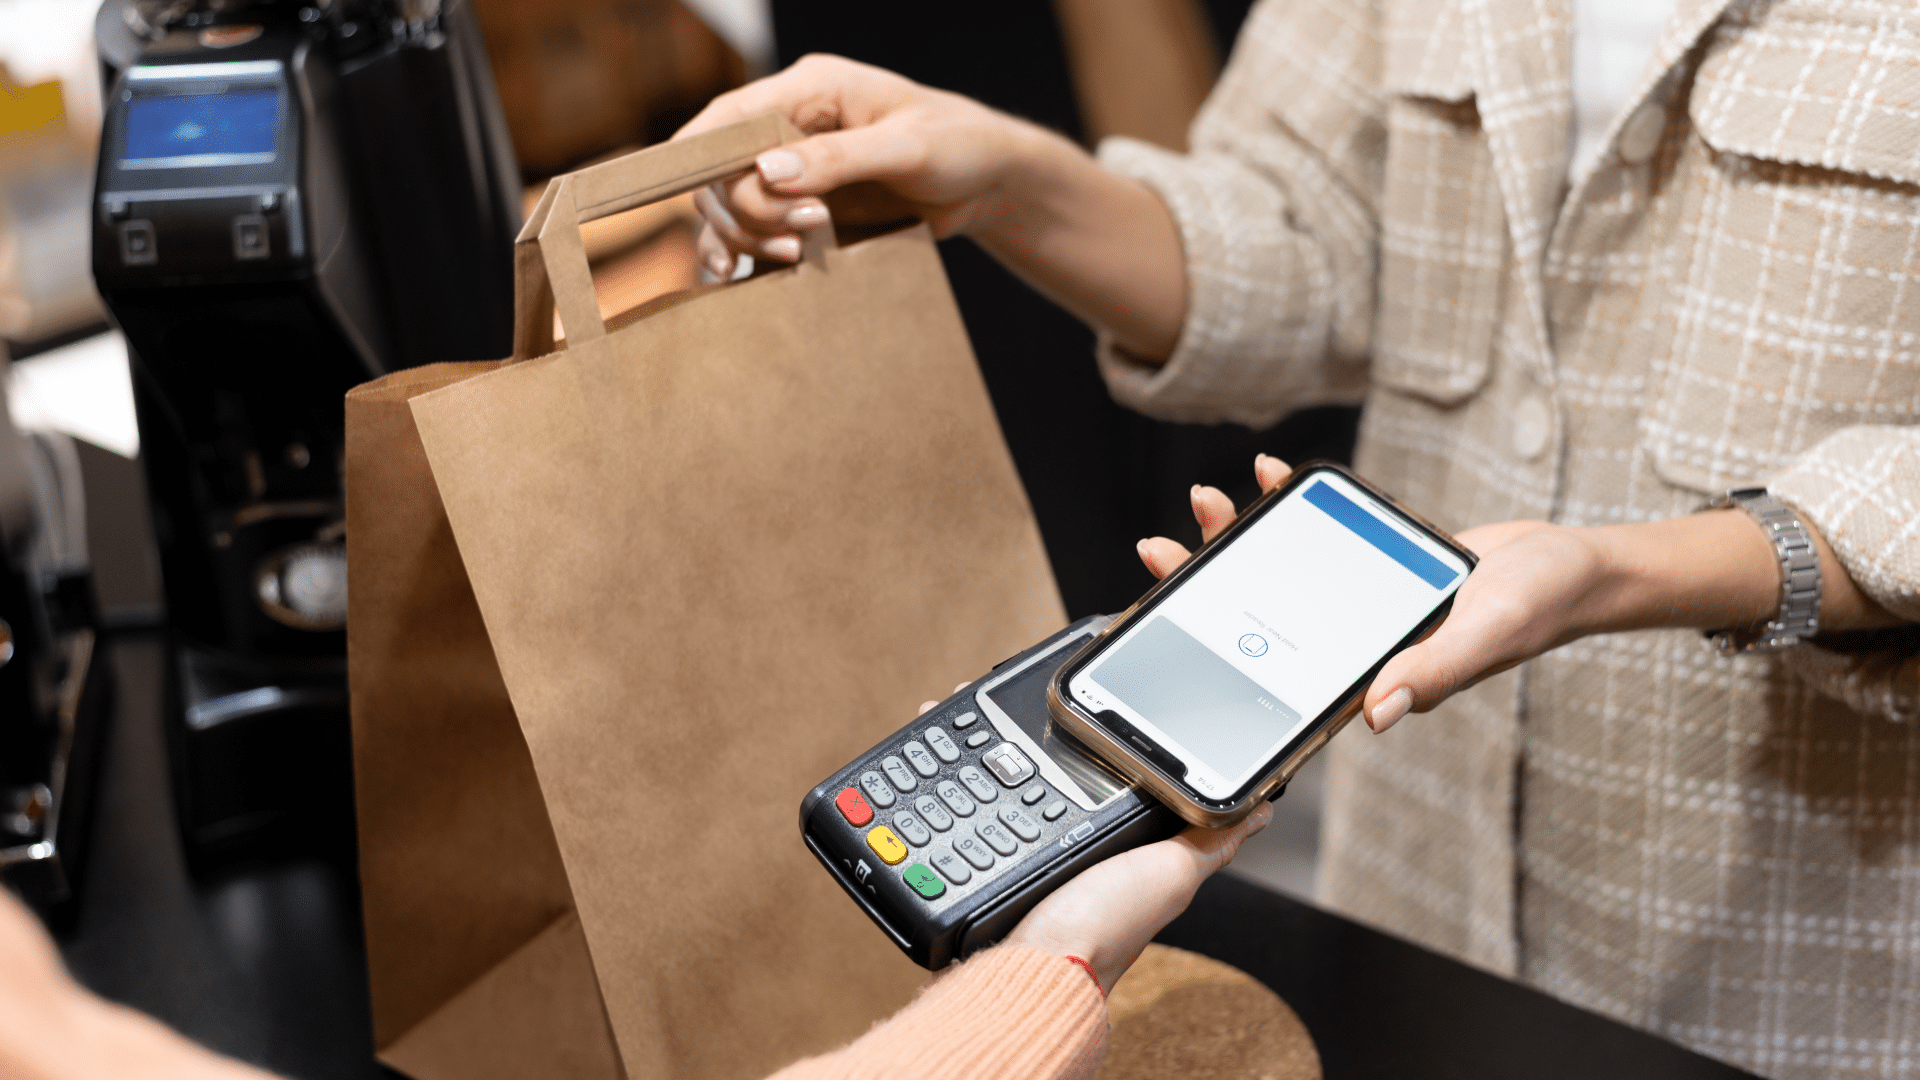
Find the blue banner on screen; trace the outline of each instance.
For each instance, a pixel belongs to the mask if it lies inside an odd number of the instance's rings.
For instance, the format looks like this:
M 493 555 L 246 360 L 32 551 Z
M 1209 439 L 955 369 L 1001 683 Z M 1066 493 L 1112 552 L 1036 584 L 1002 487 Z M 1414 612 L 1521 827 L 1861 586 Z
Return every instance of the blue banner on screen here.
M 1432 556 L 1384 522 L 1323 482 L 1316 482 L 1306 490 L 1304 497 L 1360 537 L 1435 588 L 1443 588 L 1454 581 L 1458 573 Z
M 129 102 L 123 168 L 182 167 L 264 163 L 273 159 L 278 135 L 278 94 L 271 91 L 136 97 Z

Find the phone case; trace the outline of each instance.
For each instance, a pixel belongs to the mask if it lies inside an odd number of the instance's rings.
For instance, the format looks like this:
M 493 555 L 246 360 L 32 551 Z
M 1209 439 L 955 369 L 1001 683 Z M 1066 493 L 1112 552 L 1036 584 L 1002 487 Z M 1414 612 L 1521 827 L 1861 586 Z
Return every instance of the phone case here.
M 1358 714 L 1368 685 L 1388 659 L 1436 629 L 1452 608 L 1451 596 L 1370 669 L 1349 692 L 1284 749 L 1274 767 L 1230 800 L 1217 802 L 1200 796 L 1147 756 L 1145 749 L 1124 741 L 1071 702 L 1062 685 L 1101 642 L 1128 629 L 1135 619 L 1153 610 L 1156 599 L 1177 588 L 1207 562 L 1203 556 L 1231 542 L 1259 516 L 1258 512 L 1321 473 L 1333 472 L 1401 512 L 1465 560 L 1470 572 L 1478 559 L 1447 534 L 1341 464 L 1315 460 L 1297 468 L 1287 482 L 1250 503 L 1227 529 L 1194 552 L 1193 556 L 1112 621 L 1056 671 L 1047 688 L 1047 704 L 1055 722 L 1122 775 L 1141 786 L 1188 822 L 1210 828 L 1230 827 L 1281 791 L 1296 771 Z

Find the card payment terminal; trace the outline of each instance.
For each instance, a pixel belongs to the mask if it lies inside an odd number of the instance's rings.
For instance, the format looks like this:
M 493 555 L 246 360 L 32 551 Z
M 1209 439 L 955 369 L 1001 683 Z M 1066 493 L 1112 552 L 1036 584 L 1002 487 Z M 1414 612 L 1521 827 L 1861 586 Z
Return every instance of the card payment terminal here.
M 1011 658 L 886 739 L 811 791 L 801 805 L 801 826 L 807 845 L 853 899 L 914 961 L 934 971 L 1002 939 L 1043 897 L 1092 864 L 1125 850 L 1172 836 L 1185 826 L 1177 815 L 1115 773 L 1051 723 L 1046 687 L 1053 672 L 1110 622 L 1111 616 L 1092 616 Z

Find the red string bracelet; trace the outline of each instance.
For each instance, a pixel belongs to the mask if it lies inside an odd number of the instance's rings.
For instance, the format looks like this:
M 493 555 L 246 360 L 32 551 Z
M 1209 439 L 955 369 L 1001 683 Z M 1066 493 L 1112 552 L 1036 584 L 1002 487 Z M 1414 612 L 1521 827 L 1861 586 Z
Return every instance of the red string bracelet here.
M 1067 961 L 1080 967 L 1088 974 L 1101 994 L 1103 998 L 1107 997 L 1107 992 L 1101 984 L 1099 977 L 1090 963 L 1086 960 L 1077 956 L 1065 956 Z

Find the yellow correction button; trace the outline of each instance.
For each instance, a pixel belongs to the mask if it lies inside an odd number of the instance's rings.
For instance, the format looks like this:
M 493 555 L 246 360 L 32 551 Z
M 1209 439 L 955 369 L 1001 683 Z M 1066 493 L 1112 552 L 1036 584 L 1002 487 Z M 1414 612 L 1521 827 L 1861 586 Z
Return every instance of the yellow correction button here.
M 908 853 L 907 846 L 887 827 L 883 826 L 874 829 L 866 836 L 866 842 L 876 855 L 888 865 L 896 865 L 905 859 Z

